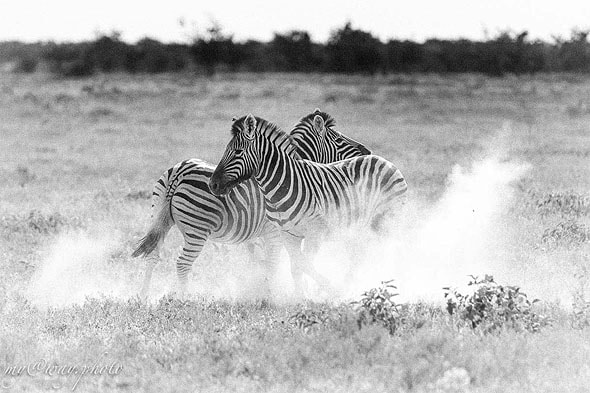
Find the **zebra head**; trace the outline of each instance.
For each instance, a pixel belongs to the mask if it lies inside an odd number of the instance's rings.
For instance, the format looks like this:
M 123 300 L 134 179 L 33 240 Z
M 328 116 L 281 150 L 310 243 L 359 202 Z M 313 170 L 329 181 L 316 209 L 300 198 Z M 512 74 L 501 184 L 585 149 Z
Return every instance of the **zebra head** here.
M 212 193 L 217 196 L 227 194 L 227 192 L 240 183 L 251 178 L 255 174 L 256 162 L 256 152 L 253 148 L 258 121 L 252 114 L 235 119 L 232 125 L 232 138 L 228 144 L 224 153 L 209 182 L 209 187 Z
M 358 142 L 334 130 L 335 120 L 328 114 L 316 108 L 315 111 L 302 118 L 295 126 L 289 134 L 298 148 L 298 152 L 301 158 L 323 163 L 328 163 L 359 156 L 371 154 L 370 150 Z

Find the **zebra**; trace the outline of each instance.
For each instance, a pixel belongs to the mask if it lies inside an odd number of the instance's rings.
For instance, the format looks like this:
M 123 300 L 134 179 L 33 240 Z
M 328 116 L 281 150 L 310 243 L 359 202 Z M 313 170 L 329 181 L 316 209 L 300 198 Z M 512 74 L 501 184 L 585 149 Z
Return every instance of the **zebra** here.
M 306 272 L 316 280 L 322 280 L 316 273 L 298 265 L 301 258 L 301 239 L 293 238 L 282 239 L 278 228 L 266 219 L 264 212 L 264 197 L 253 181 L 244 182 L 222 199 L 210 193 L 208 185 L 214 166 L 202 160 L 190 159 L 177 164 L 165 171 L 155 184 L 152 195 L 152 222 L 147 233 L 131 256 L 135 257 L 142 256 L 147 257 L 146 269 L 141 292 L 142 297 L 147 297 L 154 267 L 158 263 L 162 244 L 170 228 L 175 224 L 183 235 L 184 244 L 177 258 L 176 269 L 181 292 L 185 291 L 188 274 L 207 240 L 233 244 L 252 241 L 258 237 L 263 239 L 265 246 L 265 255 L 264 259 L 267 264 L 274 265 L 278 259 L 281 243 L 284 242 L 290 258 L 293 272 Z M 326 140 L 328 144 L 338 146 L 330 149 L 334 161 L 367 151 L 365 147 L 332 130 Z M 305 141 L 308 136 L 304 131 L 317 132 L 317 129 L 309 129 L 311 114 L 302 119 L 293 130 L 298 136 L 298 140 Z M 313 114 L 323 116 L 330 127 L 335 123 L 331 116 L 317 109 Z M 308 159 L 321 159 L 308 147 L 302 157 Z M 352 148 L 347 145 L 347 140 L 356 147 Z
M 190 159 L 178 163 L 164 172 L 154 186 L 152 197 L 152 222 L 148 231 L 132 254 L 132 257 L 145 256 L 147 260 L 143 284 L 140 294 L 143 298 L 147 297 L 154 267 L 160 259 L 160 249 L 167 234 L 173 225 L 177 226 L 185 240 L 177 258 L 176 269 L 181 294 L 186 291 L 187 277 L 194 262 L 201 252 L 207 240 L 223 243 L 236 244 L 253 240 L 259 237 L 263 239 L 265 246 L 265 262 L 273 264 L 278 259 L 281 243 L 280 232 L 265 217 L 265 213 L 263 196 L 254 182 L 250 181 L 237 185 L 232 192 L 223 197 L 214 196 L 209 189 L 208 184 L 215 166 L 200 159 Z
M 254 179 L 264 195 L 267 217 L 284 232 L 297 237 L 303 237 L 311 233 L 307 247 L 310 254 L 317 250 L 320 240 L 336 228 L 349 226 L 354 223 L 369 225 L 376 219 L 388 211 L 393 200 L 407 191 L 407 184 L 399 169 L 385 159 L 375 155 L 365 155 L 329 164 L 321 164 L 306 160 L 297 160 L 292 153 L 299 148 L 289 135 L 274 124 L 250 114 L 234 121 L 231 129 L 232 137 L 208 185 L 214 195 L 225 195 L 242 182 Z

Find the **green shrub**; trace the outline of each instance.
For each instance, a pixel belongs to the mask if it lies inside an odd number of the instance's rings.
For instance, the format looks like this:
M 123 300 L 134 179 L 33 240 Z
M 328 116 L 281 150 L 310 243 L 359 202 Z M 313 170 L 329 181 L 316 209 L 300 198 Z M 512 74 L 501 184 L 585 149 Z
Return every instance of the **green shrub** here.
M 471 328 L 480 329 L 487 333 L 503 328 L 510 328 L 519 331 L 525 331 L 536 332 L 549 323 L 548 318 L 533 311 L 533 306 L 539 299 L 530 301 L 525 293 L 520 291 L 518 286 L 504 286 L 496 283 L 491 275 L 487 275 L 481 280 L 475 276 L 471 276 L 472 280 L 467 284 L 478 288 L 471 294 L 462 294 L 457 289 L 444 288 L 447 302 L 447 310 L 449 314 L 458 316 L 460 320 L 468 323 Z
M 360 330 L 361 326 L 372 324 L 380 324 L 387 329 L 393 335 L 402 322 L 402 317 L 400 311 L 401 305 L 395 302 L 394 297 L 399 295 L 394 291 L 398 290 L 396 286 L 392 284 L 392 280 L 381 282 L 381 286 L 370 290 L 366 292 L 362 295 L 360 300 L 352 303 L 356 308 L 358 315 L 357 322 Z

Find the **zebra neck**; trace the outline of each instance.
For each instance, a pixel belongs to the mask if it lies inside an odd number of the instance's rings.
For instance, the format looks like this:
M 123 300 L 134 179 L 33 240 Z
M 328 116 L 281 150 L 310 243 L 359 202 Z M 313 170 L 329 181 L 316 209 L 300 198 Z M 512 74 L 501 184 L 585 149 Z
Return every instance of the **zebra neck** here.
M 281 206 L 288 201 L 295 184 L 300 183 L 298 180 L 299 173 L 298 168 L 302 163 L 294 159 L 277 147 L 271 145 L 270 149 L 263 156 L 260 163 L 259 170 L 255 178 L 265 198 L 268 207 L 274 210 L 282 210 Z

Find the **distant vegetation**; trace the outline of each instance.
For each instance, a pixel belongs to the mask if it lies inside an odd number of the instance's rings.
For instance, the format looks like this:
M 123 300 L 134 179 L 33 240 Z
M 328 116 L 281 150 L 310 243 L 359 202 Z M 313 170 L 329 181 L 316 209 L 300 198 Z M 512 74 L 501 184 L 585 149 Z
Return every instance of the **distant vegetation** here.
M 118 33 L 103 35 L 91 42 L 73 43 L 43 43 L 27 44 L 16 42 L 0 42 L 0 62 L 15 61 L 15 72 L 33 72 L 43 63 L 54 74 L 67 77 L 79 77 L 101 72 L 155 73 L 182 71 L 195 71 L 211 75 L 217 72 L 247 71 L 252 72 L 323 72 L 372 74 L 426 72 L 441 73 L 474 72 L 498 76 L 508 73 L 517 74 L 543 72 L 590 72 L 590 52 L 589 31 L 573 30 L 569 39 L 555 38 L 552 43 L 530 39 L 527 32 L 503 32 L 493 38 L 483 41 L 430 39 L 423 43 L 391 39 L 385 43 L 368 32 L 353 28 L 349 22 L 334 31 L 326 43 L 313 42 L 306 31 L 292 31 L 282 34 L 276 33 L 270 42 L 249 41 L 237 43 L 231 35 L 224 34 L 220 26 L 215 24 L 204 35 L 197 37 L 190 43 L 165 44 L 153 39 L 145 38 L 134 44 L 123 42 Z

